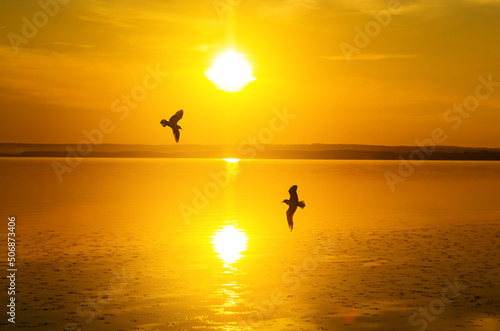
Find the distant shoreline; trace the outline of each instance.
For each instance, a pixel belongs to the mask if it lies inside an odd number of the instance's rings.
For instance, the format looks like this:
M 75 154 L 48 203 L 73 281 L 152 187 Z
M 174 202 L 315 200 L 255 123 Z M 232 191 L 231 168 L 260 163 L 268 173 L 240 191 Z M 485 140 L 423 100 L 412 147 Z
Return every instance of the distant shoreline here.
M 261 145 L 257 146 L 249 145 L 242 146 L 224 145 L 132 145 L 110 144 L 93 145 L 61 144 L 16 144 L 2 143 L 0 147 L 0 157 L 66 157 L 72 154 L 79 157 L 100 158 L 229 158 L 252 159 L 303 159 L 348 160 L 397 160 L 424 157 L 425 160 L 443 160 L 500 161 L 500 148 L 481 148 L 449 146 L 422 147 L 414 146 L 347 145 L 335 144 L 289 145 Z

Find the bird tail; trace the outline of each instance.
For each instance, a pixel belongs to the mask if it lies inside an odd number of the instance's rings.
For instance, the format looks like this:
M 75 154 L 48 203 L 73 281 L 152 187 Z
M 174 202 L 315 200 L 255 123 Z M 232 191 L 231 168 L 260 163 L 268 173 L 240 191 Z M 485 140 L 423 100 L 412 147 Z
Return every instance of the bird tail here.
M 159 122 L 161 123 L 163 127 L 167 126 L 167 121 L 164 119 L 163 119 Z
M 303 209 L 306 205 L 305 206 L 305 201 L 301 201 L 296 205 L 299 207 Z

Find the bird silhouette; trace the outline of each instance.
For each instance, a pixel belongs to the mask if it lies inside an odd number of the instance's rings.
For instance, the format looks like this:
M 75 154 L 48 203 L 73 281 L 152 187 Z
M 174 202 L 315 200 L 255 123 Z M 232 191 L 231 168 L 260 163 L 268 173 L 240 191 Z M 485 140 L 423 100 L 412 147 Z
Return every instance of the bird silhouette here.
M 297 189 L 297 185 L 294 185 L 289 189 L 290 199 L 286 199 L 282 201 L 282 203 L 286 203 L 289 207 L 287 211 L 286 210 L 287 219 L 290 230 L 291 232 L 293 229 L 293 216 L 298 206 L 299 207 L 303 209 L 305 206 L 305 202 L 303 201 L 299 201 L 298 198 Z
M 163 119 L 159 122 L 161 123 L 163 127 L 168 126 L 172 128 L 175 139 L 178 144 L 180 136 L 180 131 L 178 131 L 182 129 L 177 123 L 183 116 L 183 111 L 182 109 L 178 111 L 168 120 Z

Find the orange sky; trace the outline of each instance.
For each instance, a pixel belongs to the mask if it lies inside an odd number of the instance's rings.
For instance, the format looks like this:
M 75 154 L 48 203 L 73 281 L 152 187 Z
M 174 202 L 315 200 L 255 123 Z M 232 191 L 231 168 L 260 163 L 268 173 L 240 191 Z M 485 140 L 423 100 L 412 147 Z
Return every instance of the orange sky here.
M 285 108 L 296 116 L 283 131 L 275 134 L 272 143 L 337 143 L 413 145 L 415 140 L 429 138 L 433 129 L 442 128 L 448 135 L 445 145 L 500 147 L 498 128 L 500 117 L 500 86 L 494 86 L 481 101 L 477 110 L 448 113 L 448 122 L 442 117 L 455 103 L 460 104 L 469 96 L 475 97 L 480 75 L 500 83 L 500 44 L 497 39 L 500 28 L 500 0 L 445 0 L 401 1 L 349 0 L 285 0 L 273 1 L 247 0 L 185 1 L 141 0 L 31 1 L 3 0 L 0 6 L 0 142 L 76 143 L 86 138 L 81 131 L 96 129 L 103 118 L 110 118 L 115 130 L 104 135 L 105 143 L 160 144 L 175 144 L 171 132 L 159 125 L 160 119 L 169 117 L 182 108 L 186 112 L 180 123 L 183 128 L 180 144 L 238 144 L 268 126 L 274 110 Z M 215 56 L 228 48 L 236 49 L 253 65 L 255 80 L 242 91 L 234 93 L 219 90 L 203 75 Z M 122 97 L 139 91 L 145 80 L 149 90 L 141 102 L 126 104 Z M 348 62 L 343 51 L 347 47 L 357 47 Z M 150 70 L 162 72 L 157 81 L 151 80 Z M 367 29 L 370 36 L 360 37 L 359 31 Z M 380 13 L 378 22 L 372 13 Z

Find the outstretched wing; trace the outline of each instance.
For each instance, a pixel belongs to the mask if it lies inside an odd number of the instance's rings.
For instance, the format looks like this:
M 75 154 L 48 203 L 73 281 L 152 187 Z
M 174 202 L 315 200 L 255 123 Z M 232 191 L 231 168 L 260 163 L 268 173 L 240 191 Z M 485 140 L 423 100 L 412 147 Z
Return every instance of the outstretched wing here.
M 289 190 L 290 197 L 290 201 L 293 202 L 298 203 L 297 186 L 298 185 L 293 185 Z
M 293 229 L 293 216 L 296 210 L 296 206 L 294 209 L 292 206 L 290 206 L 287 211 L 286 213 L 288 224 L 291 232 Z
M 171 117 L 169 121 L 174 124 L 178 124 L 177 123 L 183 116 L 183 111 L 182 109 L 177 112 L 176 113 L 176 114 Z
M 163 118 L 160 122 L 163 127 L 167 126 L 167 121 L 164 119 Z
M 173 129 L 173 133 L 176 141 L 178 144 L 180 136 L 180 131 L 177 129 Z

